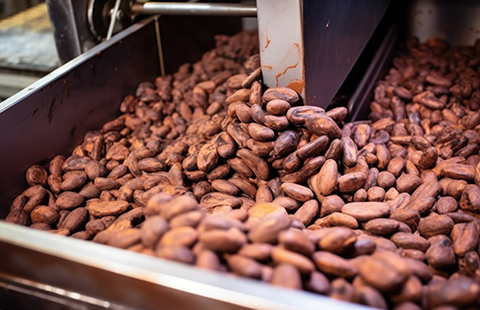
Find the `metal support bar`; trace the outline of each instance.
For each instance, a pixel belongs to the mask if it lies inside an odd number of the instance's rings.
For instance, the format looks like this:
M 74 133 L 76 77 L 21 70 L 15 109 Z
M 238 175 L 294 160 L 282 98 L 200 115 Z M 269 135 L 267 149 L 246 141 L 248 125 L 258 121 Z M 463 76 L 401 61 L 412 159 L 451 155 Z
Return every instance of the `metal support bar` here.
M 136 4 L 132 5 L 131 9 L 133 13 L 144 14 L 178 15 L 203 16 L 231 16 L 252 17 L 256 17 L 257 13 L 256 5 L 244 4 L 211 3 L 186 3 L 164 2 L 147 2 L 142 4 Z

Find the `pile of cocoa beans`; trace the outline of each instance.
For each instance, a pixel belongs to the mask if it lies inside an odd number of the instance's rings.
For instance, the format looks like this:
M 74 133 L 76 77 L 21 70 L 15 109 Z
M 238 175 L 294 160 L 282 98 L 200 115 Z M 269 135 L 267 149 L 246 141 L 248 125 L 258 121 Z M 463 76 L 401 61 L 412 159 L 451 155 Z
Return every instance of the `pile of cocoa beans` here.
M 347 110 L 339 107 L 328 111 L 312 106 L 303 106 L 297 92 L 287 88 L 265 88 L 262 83 L 257 34 L 244 32 L 232 37 L 218 36 L 216 47 L 195 64 L 184 64 L 175 75 L 139 84 L 136 95 L 126 97 L 120 105 L 121 116 L 103 126 L 101 130 L 87 133 L 84 140 L 68 158 L 58 154 L 46 167 L 34 165 L 25 173 L 29 188 L 15 199 L 6 221 L 61 235 L 87 240 L 221 272 L 227 272 L 294 289 L 302 289 L 342 300 L 385 309 L 477 309 L 480 305 L 479 215 L 480 211 L 480 41 L 470 47 L 452 47 L 444 40 L 432 39 L 420 44 L 414 37 L 407 42 L 405 50 L 395 59 L 387 76 L 376 87 L 369 120 L 346 123 Z

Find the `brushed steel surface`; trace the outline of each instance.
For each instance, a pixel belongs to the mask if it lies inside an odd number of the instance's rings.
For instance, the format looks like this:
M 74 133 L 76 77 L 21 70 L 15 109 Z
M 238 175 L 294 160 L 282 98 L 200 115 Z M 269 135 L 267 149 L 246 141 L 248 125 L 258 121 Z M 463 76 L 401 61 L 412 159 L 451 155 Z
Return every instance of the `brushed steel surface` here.
M 131 7 L 132 12 L 138 14 L 149 14 L 172 15 L 182 15 L 205 16 L 232 16 L 255 17 L 257 13 L 256 6 L 246 3 L 241 4 L 229 3 L 200 3 L 156 2 L 145 2 L 147 3 L 133 4 Z
M 230 310 L 251 309 L 280 310 L 291 309 L 349 309 L 353 310 L 372 309 L 363 306 L 340 301 L 316 294 L 277 287 L 258 281 L 242 278 L 229 274 L 208 271 L 186 265 L 94 243 L 55 235 L 11 224 L 0 222 L 0 268 L 0 272 L 35 281 L 109 302 L 114 304 L 137 309 L 226 309 Z

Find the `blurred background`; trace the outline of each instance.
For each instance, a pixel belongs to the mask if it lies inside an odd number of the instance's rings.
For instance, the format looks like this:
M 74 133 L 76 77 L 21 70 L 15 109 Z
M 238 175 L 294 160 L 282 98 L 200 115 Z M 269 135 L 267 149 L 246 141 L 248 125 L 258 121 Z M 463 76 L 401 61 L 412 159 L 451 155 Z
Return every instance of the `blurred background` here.
M 55 45 L 54 37 L 45 2 L 38 0 L 0 0 L 0 101 L 5 99 L 31 84 L 43 76 L 57 68 L 60 64 Z

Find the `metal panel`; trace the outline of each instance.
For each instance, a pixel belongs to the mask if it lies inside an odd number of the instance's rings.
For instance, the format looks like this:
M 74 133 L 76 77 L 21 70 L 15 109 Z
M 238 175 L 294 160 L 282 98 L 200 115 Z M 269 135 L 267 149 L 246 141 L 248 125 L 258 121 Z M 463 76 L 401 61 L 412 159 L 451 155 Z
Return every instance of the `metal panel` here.
M 373 97 L 373 93 L 378 81 L 386 74 L 395 50 L 397 39 L 397 33 L 398 29 L 396 25 L 392 25 L 390 28 L 383 41 L 380 45 L 376 54 L 372 60 L 368 68 L 356 89 L 349 100 L 347 106 L 349 112 L 348 119 L 352 121 L 367 119 L 371 100 Z
M 119 104 L 125 96 L 134 92 L 139 82 L 146 80 L 152 81 L 159 74 L 158 53 L 156 44 L 151 44 L 156 36 L 152 19 L 148 19 L 133 26 L 68 63 L 12 97 L 0 103 L 0 142 L 1 148 L 0 173 L 0 217 L 5 217 L 9 207 L 8 203 L 27 186 L 24 175 L 29 166 L 36 163 L 44 163 L 57 154 L 66 154 L 79 144 L 87 130 L 98 130 L 103 123 L 114 118 L 119 112 Z M 148 60 L 149 66 L 139 60 Z
M 304 61 L 303 22 L 302 14 L 303 4 L 303 0 L 283 0 L 279 1 L 257 0 L 258 13 L 260 54 L 262 67 L 263 80 L 266 85 L 270 87 L 289 87 L 295 90 L 304 97 L 305 93 Z
M 336 300 L 316 294 L 277 287 L 257 281 L 226 274 L 204 270 L 182 264 L 80 240 L 58 236 L 15 225 L 0 222 L 0 282 L 5 274 L 41 282 L 45 284 L 76 292 L 78 300 L 82 294 L 105 301 L 106 308 L 118 309 L 120 306 L 135 309 L 226 309 L 230 310 L 251 309 L 279 310 L 286 309 L 349 309 L 354 310 L 371 309 L 361 306 Z M 61 292 L 57 292 L 59 296 L 69 297 Z
M 304 28 L 306 83 L 306 104 L 327 107 L 355 63 L 387 9 L 391 1 L 381 0 L 358 1 L 338 0 L 319 1 L 311 0 L 304 0 Z

